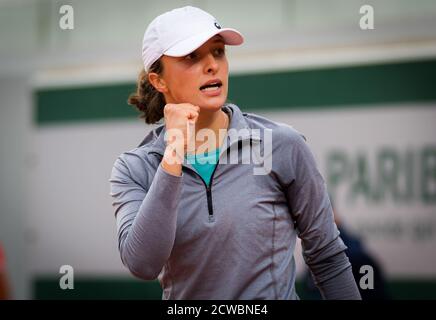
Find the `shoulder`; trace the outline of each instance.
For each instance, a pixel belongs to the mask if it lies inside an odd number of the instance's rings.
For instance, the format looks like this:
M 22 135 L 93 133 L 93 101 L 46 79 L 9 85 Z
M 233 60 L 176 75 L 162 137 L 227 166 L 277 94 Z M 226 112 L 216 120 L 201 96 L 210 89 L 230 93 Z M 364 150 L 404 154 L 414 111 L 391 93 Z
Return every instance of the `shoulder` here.
M 122 153 L 118 158 L 122 161 L 130 163 L 141 162 L 153 162 L 154 158 L 149 155 L 155 148 L 153 147 L 157 144 L 160 134 L 164 128 L 164 125 L 159 125 L 148 132 L 138 146 Z
M 306 136 L 289 124 L 273 120 L 255 113 L 244 112 L 242 113 L 248 124 L 250 128 L 263 130 L 266 129 L 270 129 L 272 133 L 273 139 L 280 142 L 293 143 L 307 141 Z
M 295 169 L 302 163 L 309 164 L 306 160 L 311 160 L 310 156 L 311 154 L 309 147 L 306 142 L 306 136 L 292 126 L 292 125 L 278 121 L 275 121 L 266 117 L 253 113 L 243 113 L 245 119 L 250 128 L 264 130 L 269 129 L 271 133 L 268 137 L 266 132 L 262 133 L 264 152 L 271 152 L 271 160 L 272 170 L 275 174 L 274 176 L 278 179 L 283 186 L 288 186 L 301 172 L 302 168 L 306 170 L 306 167 L 299 167 L 298 171 Z
M 135 167 L 142 166 L 146 164 L 149 164 L 150 160 L 150 158 L 148 154 L 149 148 L 150 147 L 144 146 L 140 146 L 142 147 L 137 147 L 127 151 L 122 152 L 117 158 L 115 161 L 114 166 L 120 165 L 130 167 Z
M 139 145 L 139 146 L 123 152 L 115 159 L 112 170 L 111 179 L 117 178 L 120 179 L 127 179 L 132 180 L 142 185 L 146 185 L 149 178 L 156 170 L 160 160 L 151 154 L 155 140 L 157 139 L 156 129 L 151 130 Z

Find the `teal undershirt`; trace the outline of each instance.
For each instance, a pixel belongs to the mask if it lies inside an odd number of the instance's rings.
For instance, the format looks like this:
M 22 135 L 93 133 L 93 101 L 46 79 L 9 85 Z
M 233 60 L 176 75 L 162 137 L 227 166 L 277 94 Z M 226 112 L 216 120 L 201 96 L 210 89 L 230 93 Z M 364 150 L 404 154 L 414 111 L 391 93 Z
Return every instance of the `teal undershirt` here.
M 211 178 L 219 157 L 220 149 L 221 148 L 217 148 L 217 149 L 204 153 L 192 155 L 186 154 L 184 159 L 187 159 L 188 163 L 192 165 L 208 186 L 209 186 Z

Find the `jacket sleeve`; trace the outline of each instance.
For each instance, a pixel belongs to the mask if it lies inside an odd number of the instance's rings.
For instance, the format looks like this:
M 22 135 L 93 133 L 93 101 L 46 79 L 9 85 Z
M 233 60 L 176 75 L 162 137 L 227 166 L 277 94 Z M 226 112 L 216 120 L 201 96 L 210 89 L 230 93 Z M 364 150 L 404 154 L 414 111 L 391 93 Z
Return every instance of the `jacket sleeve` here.
M 347 248 L 340 237 L 338 229 L 334 221 L 334 217 L 325 182 L 317 167 L 314 156 L 306 143 L 304 136 L 298 134 L 292 147 L 291 163 L 293 178 L 286 188 L 286 195 L 291 214 L 294 221 L 298 236 L 301 240 L 303 257 L 311 272 L 315 283 L 325 299 L 360 299 L 360 295 L 351 271 L 351 264 L 344 252 Z
M 177 216 L 177 210 L 182 188 L 182 176 L 176 176 L 169 173 L 159 164 L 151 183 L 147 191 L 132 172 L 138 173 L 142 171 L 128 165 L 121 155 L 115 162 L 109 181 L 111 188 L 110 194 L 113 199 L 113 205 L 117 223 L 118 245 L 122 262 L 135 276 L 147 280 L 152 280 L 156 279 L 170 255 L 175 239 Z

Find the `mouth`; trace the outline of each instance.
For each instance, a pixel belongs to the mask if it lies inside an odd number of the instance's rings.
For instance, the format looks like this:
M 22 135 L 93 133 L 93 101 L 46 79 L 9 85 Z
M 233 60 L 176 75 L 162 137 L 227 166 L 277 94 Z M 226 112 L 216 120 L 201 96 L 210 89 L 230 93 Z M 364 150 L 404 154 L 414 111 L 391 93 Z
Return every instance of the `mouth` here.
M 209 81 L 200 87 L 200 91 L 205 92 L 205 93 L 210 92 L 210 93 L 220 91 L 221 86 L 222 88 L 222 84 L 221 80 L 217 79 L 216 79 Z

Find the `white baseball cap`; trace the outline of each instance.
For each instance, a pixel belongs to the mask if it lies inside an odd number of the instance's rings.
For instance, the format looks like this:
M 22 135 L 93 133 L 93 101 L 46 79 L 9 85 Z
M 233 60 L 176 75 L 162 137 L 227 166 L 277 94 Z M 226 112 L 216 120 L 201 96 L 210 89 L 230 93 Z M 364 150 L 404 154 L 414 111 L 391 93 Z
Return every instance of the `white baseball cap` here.
M 143 37 L 142 56 L 145 71 L 148 71 L 151 65 L 163 55 L 175 57 L 180 57 L 193 52 L 213 36 L 219 34 L 223 37 L 225 44 L 230 45 L 238 45 L 242 44 L 244 40 L 242 34 L 236 30 L 231 28 L 223 28 L 213 16 L 206 12 L 198 8 L 190 6 L 174 9 L 157 16 L 148 26 Z

